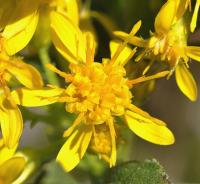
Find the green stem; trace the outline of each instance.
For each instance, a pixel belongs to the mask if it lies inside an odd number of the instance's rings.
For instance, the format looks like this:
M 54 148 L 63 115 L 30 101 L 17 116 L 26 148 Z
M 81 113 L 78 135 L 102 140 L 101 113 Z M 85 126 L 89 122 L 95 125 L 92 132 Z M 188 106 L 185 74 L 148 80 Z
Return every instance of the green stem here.
M 50 70 L 46 67 L 47 64 L 51 64 L 51 59 L 50 59 L 48 51 L 49 47 L 42 47 L 39 51 L 39 57 L 45 72 L 47 79 L 48 83 L 50 83 L 50 84 L 59 86 L 59 82 L 57 77 L 55 73 Z
M 92 1 L 91 0 L 87 0 L 85 3 L 85 7 L 86 11 L 90 12 L 88 11 L 90 11 Z

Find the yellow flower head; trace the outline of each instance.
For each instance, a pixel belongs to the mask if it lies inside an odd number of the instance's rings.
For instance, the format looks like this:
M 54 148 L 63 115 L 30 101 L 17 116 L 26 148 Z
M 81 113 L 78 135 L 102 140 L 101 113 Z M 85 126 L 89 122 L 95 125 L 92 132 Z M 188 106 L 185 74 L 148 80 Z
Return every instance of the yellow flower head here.
M 111 167 L 115 165 L 116 161 L 116 133 L 115 128 L 116 121 L 115 117 L 119 117 L 124 118 L 128 127 L 136 134 L 144 139 L 156 144 L 165 145 L 173 144 L 174 140 L 173 135 L 164 122 L 152 117 L 147 113 L 131 104 L 133 98 L 130 89 L 139 83 L 149 80 L 166 76 L 168 72 L 161 72 L 151 76 L 128 80 L 126 76 L 124 65 L 128 62 L 135 52 L 135 49 L 132 50 L 126 46 L 127 41 L 121 44 L 115 42 L 111 42 L 111 59 L 103 59 L 102 63 L 94 62 L 95 50 L 95 41 L 90 33 L 83 34 L 80 29 L 72 23 L 72 21 L 63 15 L 58 13 L 54 13 L 52 25 L 53 33 L 53 40 L 56 47 L 61 54 L 69 60 L 70 64 L 70 72 L 66 73 L 59 70 L 52 65 L 48 65 L 49 69 L 55 72 L 66 80 L 68 84 L 65 88 L 52 87 L 41 90 L 30 90 L 23 88 L 12 92 L 12 96 L 18 104 L 26 106 L 41 106 L 56 102 L 62 102 L 66 103 L 66 111 L 77 114 L 77 118 L 69 128 L 64 133 L 64 137 L 68 137 L 66 142 L 58 153 L 57 159 L 67 171 L 71 170 L 78 164 L 85 153 L 89 145 L 103 156 L 109 161 Z M 102 141 L 98 137 L 104 136 L 103 141 L 106 145 L 107 149 L 102 149 L 99 143 L 96 147 L 94 142 Z M 131 38 L 139 29 L 141 22 L 138 22 L 133 28 L 130 34 Z M 61 22 L 62 27 L 56 26 Z
M 195 60 L 200 61 L 200 47 L 191 46 L 187 46 L 187 41 L 188 35 L 187 26 L 184 20 L 180 15 L 183 15 L 182 4 L 175 0 L 168 0 L 162 7 L 157 16 L 154 23 L 155 29 L 155 33 L 152 33 L 151 37 L 147 41 L 137 37 L 133 37 L 130 39 L 130 43 L 144 48 L 144 51 L 138 56 L 137 60 L 139 60 L 145 56 L 151 60 L 150 64 L 144 71 L 144 75 L 148 71 L 149 67 L 156 61 L 164 61 L 168 63 L 170 67 L 170 73 L 168 77 L 175 71 L 176 79 L 178 85 L 180 89 L 190 100 L 195 101 L 197 98 L 197 88 L 196 83 L 193 77 L 188 68 L 189 68 L 188 63 L 191 58 Z M 115 33 L 116 35 L 124 39 L 129 35 L 120 31 Z

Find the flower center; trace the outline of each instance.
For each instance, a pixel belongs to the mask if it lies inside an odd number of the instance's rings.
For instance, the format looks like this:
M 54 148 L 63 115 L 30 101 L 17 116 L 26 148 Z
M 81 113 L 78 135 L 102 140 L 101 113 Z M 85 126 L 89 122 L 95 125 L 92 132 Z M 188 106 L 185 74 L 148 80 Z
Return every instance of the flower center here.
M 154 36 L 150 38 L 149 43 L 149 47 L 151 48 L 154 55 L 159 57 L 162 61 L 165 60 L 169 63 L 171 67 L 175 66 L 180 59 L 180 58 L 184 60 L 186 63 L 188 60 L 188 59 L 185 53 L 185 48 L 187 45 L 187 34 L 183 20 L 181 20 L 174 25 L 173 25 L 169 32 L 164 35 L 161 36 L 161 35 L 154 34 Z
M 105 122 L 109 118 L 113 115 L 120 116 L 124 114 L 125 108 L 131 104 L 131 100 L 132 96 L 127 83 L 127 79 L 123 77 L 126 75 L 125 69 L 121 66 L 108 65 L 108 64 L 93 63 L 90 65 L 86 65 L 82 64 L 76 65 L 71 65 L 70 67 L 73 77 L 72 81 L 69 85 L 66 90 L 67 95 L 71 97 L 76 99 L 75 101 L 68 104 L 66 108 L 68 112 L 74 112 L 78 114 L 81 113 L 85 113 L 86 122 L 92 122 L 98 124 Z

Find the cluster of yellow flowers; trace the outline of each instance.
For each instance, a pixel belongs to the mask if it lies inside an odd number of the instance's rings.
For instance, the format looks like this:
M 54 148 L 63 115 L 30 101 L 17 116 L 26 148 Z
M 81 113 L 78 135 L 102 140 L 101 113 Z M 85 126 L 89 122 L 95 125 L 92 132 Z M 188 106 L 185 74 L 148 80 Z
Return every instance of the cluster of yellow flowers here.
M 141 21 L 136 22 L 129 34 L 117 30 L 113 33 L 124 41 L 121 42 L 110 41 L 110 58 L 103 58 L 101 62 L 94 61 L 97 42 L 96 35 L 92 29 L 82 28 L 81 23 L 80 4 L 75 0 L 17 0 L 0 1 L 1 6 L 0 11 L 0 85 L 1 89 L 0 104 L 0 121 L 2 136 L 0 147 L 0 169 L 0 183 L 9 183 L 18 177 L 27 160 L 22 156 L 14 156 L 23 128 L 23 122 L 21 113 L 18 106 L 33 107 L 43 106 L 58 102 L 66 104 L 66 111 L 78 115 L 73 124 L 62 134 L 67 140 L 57 155 L 57 159 L 66 171 L 72 170 L 80 161 L 89 147 L 112 166 L 116 165 L 117 150 L 117 134 L 118 128 L 117 121 L 118 117 L 122 118 L 129 129 L 142 138 L 150 142 L 161 145 L 169 145 L 174 143 L 174 136 L 163 121 L 155 118 L 134 105 L 134 97 L 131 91 L 137 84 L 162 77 L 170 77 L 174 71 L 179 89 L 193 102 L 197 97 L 197 87 L 188 65 L 190 58 L 200 62 L 200 47 L 187 46 L 188 33 L 195 30 L 200 0 L 196 1 L 190 27 L 184 18 L 185 13 L 192 9 L 190 0 L 168 0 L 162 7 L 155 20 L 155 31 L 148 40 L 135 36 L 141 25 Z M 66 87 L 62 88 L 52 84 L 44 85 L 40 73 L 32 65 L 24 63 L 23 58 L 14 56 L 28 44 L 34 35 L 36 37 L 42 33 L 42 40 L 37 41 L 43 43 L 52 41 L 56 49 L 69 63 L 69 72 L 61 71 L 49 63 L 47 68 L 66 80 Z M 127 79 L 125 66 L 137 53 L 136 61 L 150 60 L 141 77 L 133 79 Z M 155 61 L 161 61 L 168 64 L 165 71 L 158 71 L 155 75 L 145 76 Z M 11 86 L 10 81 L 13 77 L 21 84 L 16 87 Z M 89 14 L 86 21 L 90 24 Z M 98 17 L 99 13 L 92 13 Z M 136 47 L 132 49 L 129 44 Z

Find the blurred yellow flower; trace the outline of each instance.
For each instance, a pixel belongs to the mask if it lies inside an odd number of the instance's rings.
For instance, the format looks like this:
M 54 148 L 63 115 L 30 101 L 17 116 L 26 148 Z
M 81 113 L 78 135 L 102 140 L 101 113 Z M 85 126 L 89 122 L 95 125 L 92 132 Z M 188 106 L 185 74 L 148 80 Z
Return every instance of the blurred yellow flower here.
M 26 159 L 22 156 L 16 156 L 18 155 L 14 156 L 15 150 L 17 148 L 9 149 L 3 145 L 3 140 L 0 140 L 0 184 L 10 184 L 14 182 L 20 175 L 22 172 L 24 168 L 26 163 Z
M 49 27 L 48 22 L 49 15 L 52 10 L 55 10 L 64 13 L 72 19 L 74 23 L 78 24 L 79 18 L 77 1 L 75 0 L 34 0 L 36 1 L 28 0 L 20 0 L 16 3 L 12 2 L 13 3 L 2 3 L 6 4 L 0 8 L 0 13 L 3 12 L 12 11 L 11 15 L 9 15 L 8 19 L 0 22 L 1 23 L 0 28 L 3 26 L 4 31 L 2 34 L 3 37 L 6 38 L 5 45 L 5 49 L 8 54 L 12 55 L 23 49 L 29 42 L 33 36 L 36 30 L 39 20 L 42 21 L 39 27 L 44 26 L 41 28 L 47 30 L 45 26 Z M 44 42 L 48 42 L 48 32 L 45 32 L 45 35 L 43 32 L 41 38 Z M 45 21 L 43 20 L 45 16 Z M 12 5 L 15 4 L 15 6 Z M 8 0 L 11 1 L 13 0 Z
M 15 153 L 17 146 L 11 149 L 7 148 L 4 144 L 4 142 L 1 138 L 0 140 L 0 184 L 20 184 L 24 182 L 31 173 L 35 167 L 35 165 L 34 163 L 29 161 L 27 156 L 19 152 Z
M 51 21 L 51 17 L 50 15 L 52 11 L 57 11 L 62 13 L 72 20 L 74 24 L 78 25 L 80 24 L 82 31 L 91 31 L 95 36 L 95 30 L 92 24 L 91 17 L 96 18 L 105 28 L 110 34 L 115 27 L 113 22 L 106 16 L 104 14 L 93 11 L 90 12 L 89 7 L 83 6 L 79 0 L 35 0 L 34 2 L 31 0 L 20 0 L 16 3 L 11 0 L 8 0 L 8 2 L 2 2 L 3 6 L 0 7 L 0 16 L 6 16 L 7 14 L 7 19 L 3 18 L 0 18 L 0 30 L 5 28 L 6 32 L 2 36 L 6 38 L 5 49 L 8 54 L 12 55 L 23 49 L 35 35 L 32 43 L 36 48 L 40 48 L 49 44 L 51 40 L 51 33 L 50 29 Z
M 110 42 L 111 55 L 111 59 L 103 59 L 102 63 L 94 62 L 95 48 L 95 43 L 93 37 L 90 33 L 83 33 L 70 19 L 59 13 L 54 12 L 52 15 L 52 28 L 54 32 L 53 41 L 58 51 L 70 61 L 70 73 L 66 73 L 59 70 L 52 65 L 48 65 L 48 68 L 64 78 L 68 85 L 64 88 L 60 88 L 53 86 L 38 90 L 31 90 L 24 88 L 18 89 L 12 92 L 12 96 L 16 103 L 21 105 L 30 107 L 46 105 L 57 102 L 62 102 L 66 103 L 66 111 L 77 114 L 77 118 L 69 128 L 65 131 L 63 136 L 68 138 L 58 154 L 57 161 L 61 163 L 65 170 L 69 171 L 76 167 L 84 155 L 89 145 L 91 145 L 91 148 L 107 159 L 111 167 L 116 164 L 116 132 L 115 127 L 116 121 L 115 117 L 122 117 L 125 121 L 130 130 L 142 138 L 153 143 L 163 145 L 169 145 L 174 143 L 174 136 L 163 121 L 156 119 L 132 104 L 132 95 L 129 89 L 140 83 L 149 80 L 166 76 L 169 73 L 166 71 L 158 73 L 152 76 L 144 77 L 146 76 L 131 80 L 126 79 L 126 72 L 124 66 L 131 58 L 137 50 L 126 47 L 127 40 L 121 44 L 114 42 Z M 138 22 L 133 28 L 130 34 L 131 38 L 139 29 L 141 22 Z M 102 150 L 99 139 L 102 135 L 104 138 L 105 148 Z
M 145 48 L 144 50 L 135 60 L 141 60 L 145 56 L 151 60 L 150 64 L 144 71 L 145 74 L 152 64 L 156 61 L 164 61 L 168 63 L 170 67 L 170 73 L 168 77 L 175 71 L 176 79 L 178 85 L 180 89 L 191 101 L 195 101 L 197 98 L 197 88 L 196 83 L 191 73 L 190 74 L 188 63 L 191 58 L 195 60 L 200 61 L 200 47 L 192 46 L 187 46 L 187 37 L 188 39 L 187 25 L 184 19 L 181 17 L 184 13 L 182 5 L 179 1 L 175 0 L 168 0 L 162 7 L 157 16 L 154 23 L 155 31 L 148 40 L 144 40 L 141 38 L 134 36 L 130 39 L 130 43 L 139 47 Z M 119 31 L 114 34 L 125 40 L 129 35 L 126 33 Z

